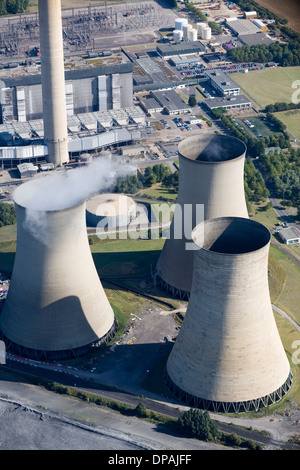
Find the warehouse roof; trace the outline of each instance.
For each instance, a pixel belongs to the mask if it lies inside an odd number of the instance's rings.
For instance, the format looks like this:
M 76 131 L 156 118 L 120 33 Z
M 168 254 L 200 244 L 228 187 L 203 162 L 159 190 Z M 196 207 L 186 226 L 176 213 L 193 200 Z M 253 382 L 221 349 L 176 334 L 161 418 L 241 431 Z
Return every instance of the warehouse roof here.
M 193 42 L 187 41 L 189 42 L 183 42 L 175 44 L 162 44 L 157 46 L 157 52 L 162 56 L 167 56 L 185 54 L 194 54 L 198 52 L 205 52 L 206 48 L 204 44 L 203 44 L 199 41 Z
M 231 21 L 227 21 L 227 26 L 234 31 L 237 35 L 252 34 L 258 33 L 260 30 L 253 22 L 247 19 L 236 19 L 238 20 Z

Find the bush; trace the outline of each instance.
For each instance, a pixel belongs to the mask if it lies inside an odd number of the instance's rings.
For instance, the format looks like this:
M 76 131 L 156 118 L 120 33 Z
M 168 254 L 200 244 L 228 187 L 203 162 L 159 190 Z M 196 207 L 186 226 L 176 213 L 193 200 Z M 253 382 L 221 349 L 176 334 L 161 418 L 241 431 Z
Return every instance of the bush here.
M 147 409 L 145 405 L 146 404 L 144 404 L 140 402 L 136 407 L 135 412 L 136 412 L 136 416 L 139 417 L 146 417 L 147 415 Z
M 181 431 L 190 436 L 195 437 L 201 440 L 207 441 L 211 441 L 216 440 L 220 437 L 220 433 L 218 428 L 214 421 L 210 417 L 208 411 L 203 411 L 196 409 L 190 409 L 182 414 L 179 418 L 177 422 Z

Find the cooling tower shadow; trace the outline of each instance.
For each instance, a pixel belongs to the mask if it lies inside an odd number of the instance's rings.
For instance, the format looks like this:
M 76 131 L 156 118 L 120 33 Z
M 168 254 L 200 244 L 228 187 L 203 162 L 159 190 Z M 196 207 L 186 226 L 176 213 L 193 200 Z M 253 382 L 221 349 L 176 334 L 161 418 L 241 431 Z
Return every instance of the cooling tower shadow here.
M 26 346 L 22 346 L 22 337 L 19 343 L 15 343 L 9 339 L 1 332 L 0 333 L 5 340 L 8 350 L 19 355 L 29 358 L 40 360 L 68 359 L 81 356 L 110 341 L 114 336 L 117 326 L 116 321 L 108 332 L 100 339 L 97 334 L 92 328 L 87 319 L 79 297 L 75 296 L 69 296 L 60 299 L 50 304 L 39 309 L 23 329 L 22 336 L 27 335 L 30 339 L 33 347 Z M 58 344 L 61 349 L 56 349 Z M 39 345 L 38 348 L 33 346 Z

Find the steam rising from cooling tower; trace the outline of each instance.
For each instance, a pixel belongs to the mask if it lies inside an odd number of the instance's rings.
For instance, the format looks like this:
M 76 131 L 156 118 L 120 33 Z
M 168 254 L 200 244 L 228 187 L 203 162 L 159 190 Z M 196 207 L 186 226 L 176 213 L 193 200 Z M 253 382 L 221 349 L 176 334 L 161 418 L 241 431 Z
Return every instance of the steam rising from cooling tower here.
M 192 280 L 193 252 L 186 249 L 186 244 L 190 241 L 189 237 L 193 229 L 198 222 L 197 217 L 197 206 L 203 206 L 203 220 L 224 216 L 248 217 L 244 191 L 244 165 L 246 148 L 243 142 L 235 138 L 221 135 L 190 136 L 178 145 L 180 176 L 177 204 L 171 226 L 169 238 L 166 239 L 164 246 L 156 267 L 158 279 L 163 287 L 177 297 L 182 298 L 188 298 L 190 292 Z M 182 226 L 184 221 L 185 214 L 191 206 L 192 212 L 192 226 L 186 230 L 182 230 L 183 236 L 176 236 L 175 225 L 181 217 L 180 210 L 182 214 Z
M 48 161 L 52 163 L 56 166 L 69 161 L 68 146 L 67 119 L 64 66 L 62 29 L 61 8 L 61 0 L 39 0 L 39 22 L 40 38 L 41 60 L 42 82 L 43 109 L 44 131 L 44 140 L 48 147 Z
M 108 164 L 101 161 L 77 170 L 57 172 L 52 176 L 43 176 L 22 184 L 14 193 L 14 197 L 17 219 L 17 247 L 10 288 L 0 319 L 0 329 L 8 347 L 29 357 L 63 358 L 80 355 L 112 338 L 116 328 L 116 322 L 112 308 L 109 303 L 96 270 L 90 250 L 86 228 L 86 209 L 85 200 L 91 194 L 102 189 L 107 190 L 112 181 L 110 177 L 106 178 L 104 174 L 108 172 Z
M 191 294 L 186 314 L 180 331 L 167 362 L 165 381 L 178 398 L 191 406 L 222 412 L 234 412 L 255 410 L 280 400 L 289 389 L 293 380 L 289 363 L 280 339 L 272 310 L 268 285 L 268 258 L 270 239 L 270 233 L 263 225 L 245 218 L 224 217 L 205 221 L 197 226 L 193 231 L 193 239 L 198 248 L 194 253 L 194 268 Z

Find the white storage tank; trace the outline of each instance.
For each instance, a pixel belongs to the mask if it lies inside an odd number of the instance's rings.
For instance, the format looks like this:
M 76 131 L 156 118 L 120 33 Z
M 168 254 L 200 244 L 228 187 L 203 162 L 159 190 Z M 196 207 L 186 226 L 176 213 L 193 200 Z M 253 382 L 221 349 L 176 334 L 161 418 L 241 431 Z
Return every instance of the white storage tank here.
M 176 42 L 181 41 L 183 37 L 183 31 L 181 30 L 174 30 L 173 33 L 173 41 Z
M 206 27 L 202 29 L 202 38 L 206 40 L 212 39 L 211 38 L 211 29 L 210 27 Z
M 175 21 L 175 30 L 182 30 L 183 26 L 183 25 L 188 23 L 188 19 L 186 18 L 176 18 Z
M 188 36 L 188 31 L 192 29 L 192 25 L 190 24 L 184 24 L 183 27 L 183 37 L 187 38 Z
M 207 26 L 207 23 L 203 22 L 200 22 L 196 24 L 197 28 L 198 35 L 200 35 L 201 37 L 202 33 L 202 29 Z
M 188 40 L 193 42 L 197 41 L 197 30 L 193 28 L 189 30 L 188 31 Z

